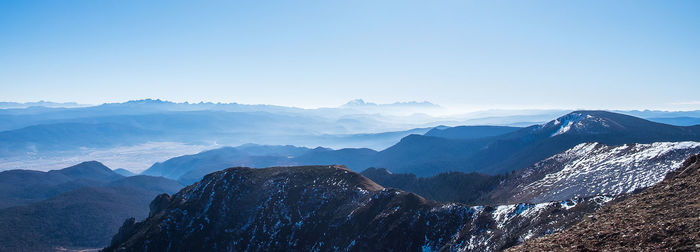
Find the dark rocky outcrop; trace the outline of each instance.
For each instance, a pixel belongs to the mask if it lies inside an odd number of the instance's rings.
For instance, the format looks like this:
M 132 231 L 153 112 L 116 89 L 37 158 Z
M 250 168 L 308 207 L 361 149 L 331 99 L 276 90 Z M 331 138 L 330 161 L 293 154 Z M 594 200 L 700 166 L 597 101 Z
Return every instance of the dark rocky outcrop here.
M 150 209 L 149 213 L 149 217 L 151 217 L 167 208 L 170 202 L 170 197 L 169 195 L 164 193 L 157 196 L 156 197 L 149 205 L 149 209 Z

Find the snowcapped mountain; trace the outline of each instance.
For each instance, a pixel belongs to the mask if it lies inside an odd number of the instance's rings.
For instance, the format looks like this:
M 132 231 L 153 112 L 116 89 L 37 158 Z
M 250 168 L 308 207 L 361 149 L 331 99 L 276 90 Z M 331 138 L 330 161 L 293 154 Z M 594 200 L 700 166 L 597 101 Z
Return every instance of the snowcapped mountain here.
M 150 217 L 141 222 L 128 219 L 105 251 L 161 251 L 165 250 L 192 251 L 234 250 L 239 251 L 328 251 L 333 250 L 356 251 L 434 251 L 438 250 L 493 251 L 509 247 L 531 238 L 560 230 L 577 222 L 584 214 L 595 210 L 609 199 L 602 197 L 573 201 L 566 201 L 536 204 L 518 204 L 495 207 L 473 206 L 452 203 L 442 204 L 427 200 L 415 194 L 393 189 L 387 189 L 360 175 L 341 166 L 307 166 L 303 167 L 281 167 L 257 169 L 243 168 L 232 168 L 210 174 L 201 181 L 171 196 L 161 195 L 152 202 Z
M 595 116 L 581 112 L 573 112 L 549 122 L 543 126 L 543 128 L 552 127 L 559 127 L 556 132 L 552 133 L 552 137 L 570 132 L 595 134 L 598 133 L 602 133 L 613 125 L 617 125 L 615 122 L 606 118 Z
M 609 145 L 617 145 L 637 143 L 648 144 L 656 142 L 700 141 L 700 125 L 683 127 L 657 123 L 631 116 L 604 111 L 575 111 L 542 125 L 531 126 L 499 137 L 490 143 L 478 153 L 474 154 L 475 163 L 483 167 L 478 171 L 490 173 L 497 171 L 509 171 L 522 169 L 542 160 L 567 150 L 583 143 L 594 142 Z
M 631 138 L 638 139 L 636 142 L 663 141 L 658 138 L 669 138 L 665 141 L 680 141 L 675 139 L 680 138 L 697 137 L 700 133 L 700 127 L 694 126 L 684 127 L 658 123 L 635 117 L 606 111 L 574 111 L 538 127 L 533 127 L 532 131 L 547 134 L 551 137 L 567 135 L 602 135 L 607 137 L 599 141 L 608 144 L 621 144 L 622 139 Z
M 575 111 L 544 124 L 536 125 L 486 137 L 466 139 L 449 139 L 444 136 L 411 135 L 404 138 L 397 144 L 378 153 L 372 166 L 385 168 L 394 173 L 413 173 L 419 176 L 431 176 L 446 171 L 477 172 L 494 175 L 526 168 L 542 160 L 567 150 L 583 143 L 594 142 L 610 145 L 618 145 L 636 143 L 648 144 L 658 142 L 700 141 L 700 125 L 683 127 L 657 123 L 631 116 L 604 111 Z
M 657 142 L 649 144 L 629 144 L 610 146 L 598 143 L 584 143 L 539 162 L 532 166 L 518 172 L 516 177 L 503 184 L 494 197 L 506 198 L 506 202 L 544 202 L 599 195 L 615 196 L 651 186 L 661 181 L 667 173 L 678 168 L 687 157 L 700 152 L 700 142 Z

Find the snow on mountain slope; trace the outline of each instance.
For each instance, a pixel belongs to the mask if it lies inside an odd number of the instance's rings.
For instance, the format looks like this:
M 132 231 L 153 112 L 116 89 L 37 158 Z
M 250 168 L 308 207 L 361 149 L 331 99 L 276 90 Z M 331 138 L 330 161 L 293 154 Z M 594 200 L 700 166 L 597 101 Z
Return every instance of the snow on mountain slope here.
M 605 128 L 609 128 L 611 123 L 605 118 L 581 112 L 573 112 L 549 122 L 541 127 L 545 129 L 547 128 L 558 127 L 556 131 L 549 136 L 553 137 L 564 134 L 568 132 L 603 132 Z
M 688 158 L 676 171 L 669 173 L 663 181 L 638 193 L 609 204 L 596 212 L 591 214 L 581 222 L 561 232 L 538 239 L 533 239 L 520 246 L 507 251 L 511 252 L 520 251 L 524 252 L 531 251 L 700 251 L 700 210 L 700 154 Z
M 124 224 L 106 251 L 338 251 L 498 251 L 528 239 L 561 230 L 579 221 L 583 215 L 599 208 L 606 201 L 595 198 L 578 200 L 575 204 L 567 202 L 552 202 L 537 204 L 517 204 L 497 207 L 464 205 L 456 203 L 442 204 L 427 200 L 415 194 L 381 187 L 370 180 L 341 166 L 307 166 L 303 167 L 281 167 L 257 169 L 232 168 L 206 175 L 202 181 L 186 188 L 172 196 L 161 195 L 152 203 L 150 217 L 140 223 L 130 219 Z
M 617 146 L 609 146 L 598 143 L 584 143 L 540 162 L 522 172 L 519 179 L 521 183 L 513 190 L 514 194 L 509 202 L 544 202 L 599 195 L 616 196 L 625 193 L 630 193 L 638 189 L 648 187 L 661 181 L 667 173 L 678 168 L 685 158 L 700 151 L 700 142 L 659 142 L 650 144 L 628 144 Z

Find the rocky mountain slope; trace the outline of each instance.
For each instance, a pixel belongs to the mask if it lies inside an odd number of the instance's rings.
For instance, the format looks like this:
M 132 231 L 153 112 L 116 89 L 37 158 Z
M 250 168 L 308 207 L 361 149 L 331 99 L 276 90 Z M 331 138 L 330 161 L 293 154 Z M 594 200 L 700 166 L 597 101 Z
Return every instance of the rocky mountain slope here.
M 521 170 L 516 173 L 489 194 L 490 202 L 510 203 L 523 202 L 537 203 L 600 195 L 616 196 L 627 193 L 653 185 L 661 181 L 667 173 L 678 169 L 687 157 L 700 152 L 700 142 L 658 142 L 650 144 L 627 144 L 615 146 L 610 146 L 598 143 L 585 143 L 541 161 L 530 167 Z
M 636 195 L 632 195 L 621 201 L 605 206 L 594 214 L 586 217 L 582 222 L 561 232 L 526 242 L 524 245 L 513 248 L 509 251 L 685 251 L 700 251 L 700 192 L 700 156 L 694 155 L 685 161 L 679 169 L 671 173 L 660 183 L 651 187 Z
M 370 180 L 342 166 L 308 166 L 304 167 L 280 167 L 259 169 L 232 168 L 206 175 L 203 180 L 184 189 L 172 196 L 160 195 L 151 204 L 150 218 L 138 223 L 131 219 L 126 221 L 106 251 L 208 251 L 251 250 L 260 251 L 283 250 L 321 251 L 334 250 L 361 251 L 378 251 L 387 250 L 406 251 L 451 249 L 473 251 L 492 251 L 508 247 L 530 238 L 562 229 L 578 221 L 583 214 L 595 210 L 609 198 L 599 197 L 581 200 L 574 204 L 568 201 L 534 204 L 518 204 L 495 207 L 473 206 L 458 204 L 440 204 L 400 190 L 384 188 Z

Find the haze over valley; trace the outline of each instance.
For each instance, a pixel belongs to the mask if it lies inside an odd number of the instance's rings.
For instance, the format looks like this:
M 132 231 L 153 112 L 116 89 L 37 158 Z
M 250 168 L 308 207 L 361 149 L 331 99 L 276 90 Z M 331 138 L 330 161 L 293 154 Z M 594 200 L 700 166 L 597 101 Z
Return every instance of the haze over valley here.
M 477 251 L 700 251 L 700 42 L 700 1 L 670 1 L 411 1 L 242 1 L 125 0 L 65 1 L 0 1 L 0 252 L 314 251 Z

